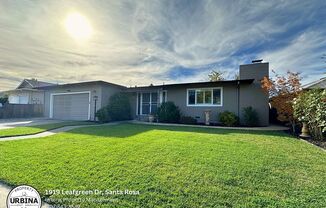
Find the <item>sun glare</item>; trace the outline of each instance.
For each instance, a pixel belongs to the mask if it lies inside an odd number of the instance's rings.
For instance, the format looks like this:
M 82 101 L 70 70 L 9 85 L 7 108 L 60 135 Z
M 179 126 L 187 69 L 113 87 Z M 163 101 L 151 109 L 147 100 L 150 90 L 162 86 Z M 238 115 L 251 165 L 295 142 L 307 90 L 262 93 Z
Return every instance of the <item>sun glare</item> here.
M 79 13 L 75 12 L 67 15 L 65 22 L 65 27 L 69 35 L 75 39 L 79 41 L 80 40 L 85 40 L 90 38 L 93 32 L 92 27 L 88 19 L 84 16 Z

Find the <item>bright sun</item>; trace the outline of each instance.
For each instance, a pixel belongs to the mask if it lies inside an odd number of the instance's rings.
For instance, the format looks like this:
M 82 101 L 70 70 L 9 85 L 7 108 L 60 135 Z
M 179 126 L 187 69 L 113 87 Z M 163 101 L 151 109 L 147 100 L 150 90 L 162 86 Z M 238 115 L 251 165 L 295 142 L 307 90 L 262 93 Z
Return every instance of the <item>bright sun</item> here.
M 91 25 L 87 18 L 79 13 L 75 12 L 68 14 L 68 15 L 65 20 L 65 27 L 70 36 L 79 41 L 80 40 L 85 40 L 91 37 L 93 30 Z

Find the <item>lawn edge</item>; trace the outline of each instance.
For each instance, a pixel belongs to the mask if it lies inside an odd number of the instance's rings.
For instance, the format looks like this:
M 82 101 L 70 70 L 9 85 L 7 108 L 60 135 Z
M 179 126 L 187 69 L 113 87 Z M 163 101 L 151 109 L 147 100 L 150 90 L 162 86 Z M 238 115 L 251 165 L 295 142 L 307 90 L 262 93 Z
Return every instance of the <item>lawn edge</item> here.
M 286 131 L 290 128 L 284 127 L 277 129 L 269 129 L 265 127 L 235 127 L 217 126 L 209 126 L 199 125 L 185 124 L 171 123 L 167 123 L 151 122 L 153 123 L 148 122 L 144 122 L 135 120 L 130 120 L 132 121 L 127 121 L 127 123 L 134 124 L 152 125 L 155 126 L 162 126 L 181 127 L 191 127 L 198 128 L 217 129 L 232 130 L 251 131 L 278 131 L 280 132 L 282 131 Z
M 20 134 L 12 135 L 4 136 L 0 136 L 0 139 L 3 138 L 15 137 L 24 136 L 36 135 L 42 133 L 49 131 L 50 131 L 61 128 L 65 127 L 74 126 L 80 126 L 80 124 L 76 125 L 78 124 L 74 125 L 66 125 L 58 127 L 52 128 L 42 131 L 36 133 Z M 98 123 L 94 123 L 90 124 L 85 124 L 85 126 L 91 125 L 95 125 Z M 32 126 L 25 126 L 28 127 L 34 127 Z M 1 179 L 0 181 L 1 183 Z
M 323 148 L 319 146 L 308 141 L 301 138 L 298 139 L 303 142 L 311 145 L 318 148 L 319 149 L 325 152 L 326 152 L 326 149 Z

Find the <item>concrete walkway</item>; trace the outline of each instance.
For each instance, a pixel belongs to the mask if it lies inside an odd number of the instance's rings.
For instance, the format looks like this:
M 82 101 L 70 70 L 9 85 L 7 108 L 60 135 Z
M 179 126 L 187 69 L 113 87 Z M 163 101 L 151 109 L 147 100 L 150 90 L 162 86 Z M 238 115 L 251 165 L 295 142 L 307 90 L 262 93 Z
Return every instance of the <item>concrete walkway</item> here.
M 141 124 L 151 125 L 166 126 L 174 126 L 187 127 L 206 128 L 221 129 L 240 130 L 245 130 L 264 131 L 284 131 L 289 129 L 288 127 L 273 125 L 272 125 L 265 127 L 232 127 L 218 126 L 214 126 L 196 125 L 181 124 L 165 123 L 158 123 L 152 122 L 154 123 L 147 122 L 143 122 L 135 120 L 134 121 L 130 121 L 130 123 Z
M 99 124 L 85 125 L 71 126 L 67 126 L 51 130 L 40 133 L 35 134 L 31 135 L 21 136 L 16 136 L 0 138 L 0 142 L 5 141 L 17 140 L 28 139 L 45 137 L 53 135 L 61 132 L 65 132 L 78 128 L 91 127 L 98 126 L 115 125 L 120 123 L 122 122 L 110 122 L 112 123 Z
M 5 129 L 12 128 L 22 126 L 30 126 L 47 124 L 63 122 L 62 120 L 49 119 L 43 118 L 24 118 L 22 119 L 0 119 L 0 131 L 1 129 Z

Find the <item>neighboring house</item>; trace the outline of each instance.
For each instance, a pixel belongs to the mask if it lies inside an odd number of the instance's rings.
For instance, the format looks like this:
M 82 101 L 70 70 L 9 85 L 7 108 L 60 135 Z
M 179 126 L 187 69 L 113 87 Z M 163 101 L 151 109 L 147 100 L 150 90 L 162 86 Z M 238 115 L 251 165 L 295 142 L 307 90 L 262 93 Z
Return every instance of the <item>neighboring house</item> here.
M 8 97 L 8 102 L 11 104 L 43 104 L 44 102 L 44 92 L 41 90 L 35 88 L 40 87 L 55 85 L 56 84 L 45 82 L 39 81 L 35 79 L 24 79 L 18 86 L 16 89 L 3 92 L 4 95 L 5 93 Z
M 320 80 L 314 81 L 305 85 L 304 84 L 302 88 L 306 90 L 313 89 L 326 89 L 326 77 L 322 78 Z
M 155 113 L 158 107 L 162 102 L 171 101 L 175 103 L 180 109 L 183 115 L 195 117 L 199 122 L 204 122 L 204 111 L 211 111 L 211 122 L 218 122 L 218 113 L 226 110 L 233 112 L 240 117 L 240 121 L 242 121 L 242 108 L 250 106 L 257 110 L 259 117 L 259 124 L 266 127 L 269 123 L 269 116 L 268 95 L 262 91 L 260 81 L 265 76 L 269 76 L 269 63 L 255 63 L 240 66 L 240 80 L 233 80 L 210 82 L 185 83 L 127 88 L 123 86 L 102 81 L 85 82 L 68 84 L 36 87 L 35 89 L 44 92 L 44 111 L 46 117 L 57 119 L 78 120 L 93 120 L 95 116 L 96 111 L 107 104 L 110 96 L 117 92 L 127 92 L 130 96 L 133 119 L 146 120 L 151 113 Z
M 269 76 L 269 63 L 252 63 L 254 64 L 240 65 L 239 80 L 230 80 L 209 82 L 184 83 L 160 85 L 154 85 L 139 87 L 133 87 L 129 88 L 119 85 L 102 81 L 95 81 L 65 84 L 58 85 L 45 82 L 41 82 L 35 79 L 25 79 L 16 89 L 5 92 L 9 97 L 9 103 L 22 104 L 44 104 L 44 116 L 49 118 L 67 120 L 94 120 L 96 111 L 107 104 L 110 96 L 118 92 L 126 92 L 130 97 L 133 119 L 147 120 L 149 114 L 154 114 L 161 103 L 168 101 L 174 102 L 180 109 L 183 115 L 194 117 L 200 122 L 204 122 L 205 118 L 205 111 L 210 111 L 212 122 L 218 123 L 218 113 L 225 111 L 230 111 L 236 114 L 242 122 L 242 111 L 244 107 L 252 106 L 258 113 L 260 126 L 267 126 L 269 123 L 269 116 L 268 95 L 262 91 L 260 83 L 264 76 Z

